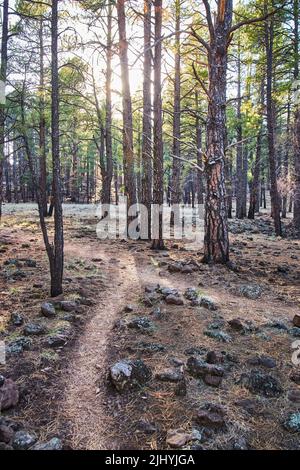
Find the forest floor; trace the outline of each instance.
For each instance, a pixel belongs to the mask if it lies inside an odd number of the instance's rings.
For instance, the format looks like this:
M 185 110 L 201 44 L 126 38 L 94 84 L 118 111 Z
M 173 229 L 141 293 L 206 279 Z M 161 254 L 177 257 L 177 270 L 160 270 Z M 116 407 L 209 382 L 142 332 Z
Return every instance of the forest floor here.
M 65 208 L 65 273 L 63 298 L 55 299 L 56 314 L 50 318 L 41 316 L 41 304 L 49 299 L 49 280 L 48 267 L 36 211 L 30 206 L 5 206 L 0 236 L 0 339 L 6 342 L 7 364 L 0 366 L 0 374 L 15 380 L 20 392 L 19 404 L 0 416 L 0 425 L 7 424 L 13 431 L 24 430 L 43 443 L 58 435 L 65 449 L 165 449 L 170 447 L 208 449 L 299 449 L 300 412 L 300 366 L 292 363 L 292 345 L 300 336 L 300 329 L 293 327 L 293 319 L 300 309 L 300 242 L 289 238 L 276 238 L 273 234 L 271 218 L 264 214 L 253 221 L 231 221 L 231 267 L 201 265 L 201 253 L 187 250 L 183 242 L 168 242 L 166 251 L 159 252 L 151 250 L 148 242 L 110 240 L 102 241 L 97 238 L 95 229 L 96 219 L 91 207 Z M 116 370 L 125 370 L 128 364 L 141 369 L 137 381 L 111 381 L 109 371 L 116 362 Z M 121 393 L 115 389 L 119 387 L 133 386 Z M 6 447 L 17 446 L 7 439 Z

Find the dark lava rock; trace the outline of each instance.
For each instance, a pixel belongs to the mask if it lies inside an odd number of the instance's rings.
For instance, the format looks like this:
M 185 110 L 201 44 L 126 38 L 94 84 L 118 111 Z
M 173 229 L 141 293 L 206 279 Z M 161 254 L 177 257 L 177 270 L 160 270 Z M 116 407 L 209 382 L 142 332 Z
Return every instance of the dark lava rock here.
M 17 431 L 15 435 L 13 440 L 12 445 L 15 450 L 27 450 L 35 444 L 37 440 L 36 436 L 32 435 L 25 431 Z
M 245 333 L 247 330 L 247 328 L 242 321 L 238 318 L 231 319 L 233 320 L 228 321 L 229 326 L 235 331 L 237 331 L 241 333 Z
M 179 296 L 179 294 L 178 290 L 174 288 L 164 287 L 162 289 L 161 287 L 159 291 L 164 298 L 170 295 L 177 296 Z
M 158 284 L 153 284 L 149 285 L 146 285 L 145 288 L 145 292 L 148 293 L 152 293 L 159 289 L 160 287 L 160 285 Z
M 224 374 L 224 369 L 220 366 L 207 363 L 200 359 L 194 357 L 190 357 L 187 362 L 188 372 L 192 375 L 197 378 L 202 378 L 206 384 L 212 386 L 216 386 L 216 387 L 220 385 Z
M 167 304 L 176 305 L 183 305 L 184 303 L 183 299 L 180 297 L 176 295 L 169 295 L 165 297 L 165 301 Z
M 300 385 L 300 373 L 294 372 L 292 372 L 290 376 L 290 380 L 294 382 L 298 385 Z
M 28 338 L 24 337 L 18 337 L 18 338 L 14 340 L 7 344 L 6 351 L 8 355 L 16 355 L 22 353 L 23 351 L 30 350 L 30 349 L 32 345 L 32 340 Z
M 222 406 L 217 404 L 207 403 L 198 411 L 194 421 L 199 425 L 217 430 L 225 427 L 225 416 L 226 412 Z
M 249 299 L 255 300 L 259 298 L 260 297 L 262 293 L 262 289 L 260 286 L 256 285 L 244 285 L 239 288 L 239 290 L 240 294 Z
M 137 329 L 141 331 L 144 331 L 149 332 L 154 330 L 154 326 L 153 322 L 146 317 L 133 317 L 135 318 L 129 320 L 127 323 L 128 328 Z
M 55 437 L 50 440 L 44 443 L 38 443 L 31 447 L 30 450 L 39 451 L 58 451 L 62 450 L 63 446 L 61 441 L 59 438 Z
M 72 301 L 71 301 L 65 300 L 67 301 L 60 301 L 59 304 L 59 309 L 60 307 L 63 311 L 70 312 L 74 312 L 72 311 L 76 310 L 77 306 L 76 302 Z
M 140 419 L 136 424 L 136 430 L 139 432 L 149 435 L 154 434 L 156 431 L 157 433 L 157 427 L 155 424 L 155 423 L 147 421 L 148 420 Z
M 67 340 L 66 336 L 60 335 L 51 335 L 46 339 L 45 344 L 47 347 L 54 348 L 61 347 L 65 345 Z
M 286 331 L 290 328 L 287 327 L 287 325 L 280 321 L 272 321 L 274 322 L 267 323 L 265 326 L 269 328 L 272 328 L 280 330 Z
M 45 326 L 39 323 L 30 323 L 26 325 L 24 329 L 24 334 L 28 336 L 37 336 L 42 335 L 46 333 L 46 329 Z
M 110 378 L 114 386 L 118 392 L 121 392 L 132 389 L 136 387 L 144 384 L 151 379 L 152 375 L 151 369 L 141 360 L 121 360 L 110 367 Z
M 300 314 L 296 314 L 293 319 L 293 325 L 296 327 L 300 328 Z
M 183 375 L 182 373 L 177 371 L 178 370 L 167 369 L 159 373 L 157 373 L 155 377 L 159 380 L 165 382 L 173 382 L 175 383 L 181 381 L 183 377 Z
M 218 307 L 214 301 L 211 298 L 203 296 L 200 299 L 200 306 L 201 306 L 211 311 L 215 311 L 219 308 Z
M 190 287 L 189 289 L 188 287 L 184 293 L 184 296 L 187 300 L 194 301 L 198 299 L 198 293 L 197 289 Z
M 10 320 L 13 325 L 16 326 L 22 326 L 22 325 L 24 321 L 24 317 L 19 313 L 13 313 L 11 316 Z
M 174 273 L 181 272 L 182 266 L 182 264 L 178 262 L 174 263 L 170 263 L 168 266 L 168 270 L 170 273 Z
M 289 330 L 289 334 L 290 334 L 295 337 L 300 337 L 300 328 L 296 327 L 294 327 Z
M 224 356 L 222 353 L 215 351 L 208 351 L 206 358 L 207 363 L 212 364 L 219 364 L 224 362 Z
M 300 403 L 300 390 L 296 390 L 296 389 L 288 392 L 288 398 L 291 402 L 296 403 Z
M 276 365 L 276 361 L 272 358 L 267 356 L 261 356 L 259 357 L 255 357 L 248 360 L 248 362 L 250 365 L 257 366 L 262 366 L 266 368 L 275 368 L 277 364 Z
M 285 429 L 289 431 L 290 432 L 300 432 L 300 412 L 296 412 L 289 414 L 289 415 L 283 425 L 284 425 Z
M 53 305 L 54 304 L 52 304 L 48 302 L 44 302 L 41 306 L 41 311 L 43 316 L 48 318 L 52 318 L 55 317 L 56 313 L 55 309 Z
M 14 432 L 9 426 L 3 425 L 0 424 L 0 442 L 3 442 L 7 444 L 11 441 L 14 435 Z
M 281 385 L 278 380 L 270 375 L 264 373 L 258 370 L 251 370 L 250 374 L 242 374 L 239 383 L 245 387 L 253 393 L 257 393 L 266 397 L 275 397 L 280 396 L 283 392 Z

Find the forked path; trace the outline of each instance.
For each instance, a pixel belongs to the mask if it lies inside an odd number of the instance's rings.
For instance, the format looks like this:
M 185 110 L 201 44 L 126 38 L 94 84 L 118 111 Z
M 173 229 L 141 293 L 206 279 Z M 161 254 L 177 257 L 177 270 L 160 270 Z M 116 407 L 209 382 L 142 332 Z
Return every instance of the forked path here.
M 96 255 L 105 261 L 108 268 L 109 278 L 107 282 L 108 286 L 103 292 L 94 309 L 92 317 L 86 325 L 83 333 L 80 337 L 72 353 L 71 361 L 67 369 L 64 398 L 61 407 L 63 418 L 68 424 L 70 435 L 69 443 L 73 449 L 101 450 L 117 448 L 117 443 L 113 441 L 111 431 L 112 418 L 109 414 L 105 400 L 105 392 L 107 371 L 105 366 L 106 350 L 112 327 L 124 305 L 139 295 L 140 289 L 140 284 L 133 255 L 121 246 L 114 248 L 98 245 Z M 88 260 L 96 256 L 92 248 L 84 249 L 71 245 L 66 249 L 69 255 L 75 254 Z

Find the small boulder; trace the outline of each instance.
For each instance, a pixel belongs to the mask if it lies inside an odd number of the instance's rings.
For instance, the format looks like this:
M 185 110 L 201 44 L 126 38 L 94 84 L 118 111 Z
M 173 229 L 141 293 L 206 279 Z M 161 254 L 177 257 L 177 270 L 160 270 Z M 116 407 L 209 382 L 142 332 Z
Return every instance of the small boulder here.
M 286 430 L 290 432 L 296 433 L 300 432 L 300 412 L 296 412 L 289 414 L 289 415 L 283 425 Z
M 256 285 L 244 285 L 239 288 L 239 293 L 245 297 L 252 300 L 255 300 L 261 297 L 262 292 L 262 288 L 260 286 Z
M 61 441 L 59 438 L 55 437 L 50 440 L 44 443 L 38 443 L 33 446 L 30 450 L 39 451 L 58 451 L 62 450 L 63 446 Z
M 140 419 L 136 424 L 136 430 L 139 432 L 149 435 L 154 434 L 156 431 L 157 433 L 157 426 L 153 423 L 143 419 Z
M 209 403 L 207 403 L 198 411 L 195 420 L 198 425 L 206 427 L 217 430 L 224 428 L 226 423 L 225 420 L 225 416 L 226 414 L 224 409 L 221 405 Z
M 211 311 L 215 311 L 219 308 L 218 307 L 214 300 L 209 297 L 203 296 L 200 299 L 200 306 L 201 306 Z
M 16 450 L 27 450 L 35 444 L 37 440 L 36 436 L 25 431 L 17 431 L 15 434 L 12 444 L 13 448 Z
M 210 364 L 220 364 L 224 362 L 224 356 L 221 352 L 215 351 L 208 351 L 207 355 L 206 356 L 206 362 Z
M 16 355 L 20 354 L 24 351 L 30 350 L 30 349 L 32 345 L 32 340 L 28 338 L 21 336 L 7 344 L 6 351 L 8 355 Z
M 174 430 L 171 429 L 167 431 L 166 444 L 173 448 L 179 448 L 183 446 L 189 441 L 190 441 L 192 437 L 191 434 L 190 434 L 185 431 L 180 429 Z
M 276 365 L 276 361 L 272 358 L 268 356 L 262 356 L 258 357 L 254 357 L 249 359 L 248 362 L 250 365 L 255 366 L 262 366 L 266 368 L 275 368 L 277 364 Z
M 178 370 L 167 369 L 159 373 L 157 373 L 155 377 L 159 380 L 165 382 L 173 382 L 175 383 L 180 381 L 183 379 L 183 375 L 182 373 L 177 371 Z
M 243 323 L 239 318 L 235 318 L 229 321 L 228 322 L 229 326 L 235 331 L 242 333 L 245 333 L 247 329 Z
M 0 387 L 0 411 L 5 410 L 6 410 L 15 406 L 16 406 L 19 400 L 19 393 L 18 388 L 14 381 L 10 379 L 5 379 Z
M 141 360 L 121 360 L 110 367 L 110 378 L 114 386 L 118 392 L 122 392 L 136 387 L 144 384 L 151 379 L 152 375 L 151 369 Z
M 293 319 L 293 325 L 298 328 L 300 328 L 300 314 L 296 314 Z
M 64 346 L 66 343 L 67 339 L 65 336 L 61 335 L 51 335 L 46 339 L 45 344 L 48 347 L 52 348 L 56 348 Z
M 46 329 L 45 326 L 39 323 L 30 323 L 26 325 L 24 329 L 24 334 L 27 336 L 37 336 L 42 335 L 46 333 Z
M 128 329 L 129 328 L 136 329 L 145 332 L 150 332 L 154 330 L 154 326 L 153 322 L 146 317 L 135 317 L 131 319 L 127 322 Z
M 59 306 L 63 311 L 68 312 L 72 312 L 77 309 L 77 305 L 75 301 L 71 301 L 65 300 L 66 301 L 61 301 L 59 302 Z
M 2 442 L 8 444 L 12 439 L 14 435 L 14 432 L 10 427 L 3 424 L 4 425 L 0 425 L 0 442 Z
M 55 317 L 56 313 L 55 309 L 52 303 L 46 302 L 44 302 L 41 306 L 41 312 L 43 316 L 47 318 L 51 318 Z
M 11 315 L 10 322 L 15 326 L 22 326 L 22 325 L 24 321 L 24 317 L 19 313 L 14 313 Z
M 179 306 L 184 304 L 184 302 L 182 298 L 180 296 L 174 295 L 173 296 L 172 294 L 165 297 L 165 301 L 166 303 L 171 305 L 175 305 Z
M 187 300 L 194 301 L 198 299 L 198 294 L 197 289 L 190 287 L 189 288 L 188 287 L 184 293 L 184 296 Z
M 264 396 L 269 398 L 272 397 L 276 397 L 280 396 L 283 392 L 282 386 L 277 379 L 270 375 L 264 373 L 258 370 L 251 370 L 250 374 L 242 374 L 239 383 L 253 393 L 257 393 Z

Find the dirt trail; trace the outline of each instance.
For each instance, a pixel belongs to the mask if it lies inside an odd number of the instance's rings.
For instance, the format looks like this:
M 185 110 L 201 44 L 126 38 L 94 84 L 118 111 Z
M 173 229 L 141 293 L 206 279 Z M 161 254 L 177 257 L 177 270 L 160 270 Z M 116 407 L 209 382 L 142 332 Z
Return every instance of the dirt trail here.
M 105 246 L 99 247 L 97 244 L 97 256 L 109 263 L 109 287 L 105 290 L 94 308 L 93 316 L 86 326 L 83 334 L 80 338 L 72 354 L 72 360 L 68 367 L 64 398 L 61 407 L 64 419 L 69 423 L 70 433 L 70 444 L 73 449 L 85 449 L 89 450 L 110 449 L 116 448 L 117 443 L 111 441 L 110 432 L 112 417 L 108 415 L 105 399 L 106 373 L 105 361 L 106 357 L 106 348 L 113 324 L 118 317 L 118 313 L 132 296 L 134 292 L 139 293 L 139 279 L 137 275 L 133 256 L 126 250 L 112 249 Z M 75 248 L 76 255 L 87 259 L 93 257 L 95 253 L 92 248 L 85 250 L 81 247 L 80 252 Z M 74 252 L 74 245 L 66 248 L 69 253 Z

